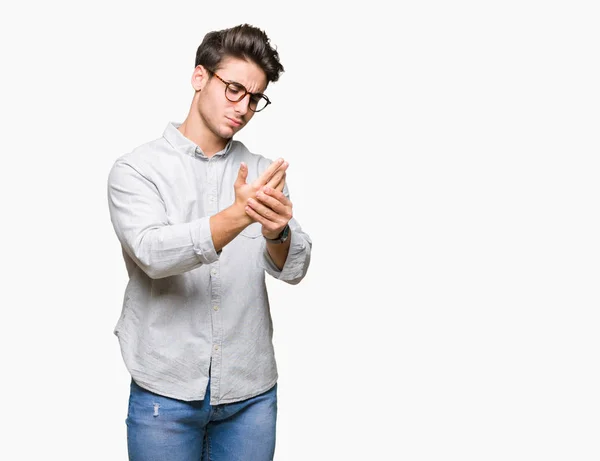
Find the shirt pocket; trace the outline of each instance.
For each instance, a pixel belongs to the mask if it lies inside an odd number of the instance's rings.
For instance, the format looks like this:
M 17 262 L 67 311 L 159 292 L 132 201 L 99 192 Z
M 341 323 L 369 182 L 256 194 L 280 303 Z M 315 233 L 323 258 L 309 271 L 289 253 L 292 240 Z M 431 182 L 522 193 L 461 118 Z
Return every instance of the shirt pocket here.
M 251 224 L 244 229 L 240 234 L 242 236 L 248 238 L 255 239 L 262 236 L 262 227 L 260 223 L 256 222 Z

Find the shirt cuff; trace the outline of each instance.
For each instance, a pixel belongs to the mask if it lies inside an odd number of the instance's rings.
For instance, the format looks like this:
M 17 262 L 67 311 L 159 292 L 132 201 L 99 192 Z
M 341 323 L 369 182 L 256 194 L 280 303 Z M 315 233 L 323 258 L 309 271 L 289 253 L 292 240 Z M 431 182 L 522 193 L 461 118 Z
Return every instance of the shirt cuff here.
M 266 243 L 263 238 L 263 260 L 264 268 L 269 274 L 278 279 L 283 280 L 294 280 L 302 276 L 304 268 L 305 254 L 307 244 L 299 232 L 295 232 L 291 229 L 290 245 L 285 263 L 281 270 L 274 264 L 266 248 Z
M 190 228 L 191 237 L 194 251 L 198 257 L 199 260 L 204 264 L 210 264 L 218 260 L 222 251 L 216 252 L 210 228 L 210 217 L 203 217 L 191 223 Z

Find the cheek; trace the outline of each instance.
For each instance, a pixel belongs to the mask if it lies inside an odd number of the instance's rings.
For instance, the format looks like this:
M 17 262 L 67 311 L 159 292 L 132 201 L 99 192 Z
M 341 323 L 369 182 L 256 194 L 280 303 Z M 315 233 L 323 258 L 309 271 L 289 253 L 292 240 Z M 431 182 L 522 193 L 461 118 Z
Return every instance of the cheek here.
M 206 98 L 205 100 L 200 101 L 198 105 L 199 111 L 203 118 L 214 123 L 215 121 L 219 119 L 222 112 L 222 108 L 215 100 L 210 98 Z

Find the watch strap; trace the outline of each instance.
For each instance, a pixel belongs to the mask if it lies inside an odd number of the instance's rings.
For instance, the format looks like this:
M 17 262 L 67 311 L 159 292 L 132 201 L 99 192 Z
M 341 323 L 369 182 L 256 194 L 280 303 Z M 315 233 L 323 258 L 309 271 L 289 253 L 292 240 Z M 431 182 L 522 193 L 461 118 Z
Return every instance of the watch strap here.
M 274 239 L 270 239 L 266 237 L 264 238 L 269 242 L 278 244 L 283 243 L 286 241 L 289 236 L 290 228 L 289 229 L 289 224 L 286 224 L 286 225 L 279 235 L 279 236 Z

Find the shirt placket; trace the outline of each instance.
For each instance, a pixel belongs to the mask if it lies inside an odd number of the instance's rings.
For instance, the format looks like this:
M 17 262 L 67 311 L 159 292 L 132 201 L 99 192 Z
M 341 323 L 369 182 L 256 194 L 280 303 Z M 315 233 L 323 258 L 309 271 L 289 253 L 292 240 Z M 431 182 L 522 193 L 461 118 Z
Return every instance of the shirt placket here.
M 210 307 L 213 336 L 213 341 L 211 355 L 211 404 L 217 404 L 220 398 L 220 384 L 222 364 L 223 325 L 221 315 L 221 290 L 220 263 L 218 259 L 210 265 L 211 292 L 210 293 L 211 303 Z M 219 201 L 218 192 L 219 188 L 218 179 L 218 157 L 214 156 L 207 161 L 207 210 L 209 217 L 219 212 L 218 205 Z

